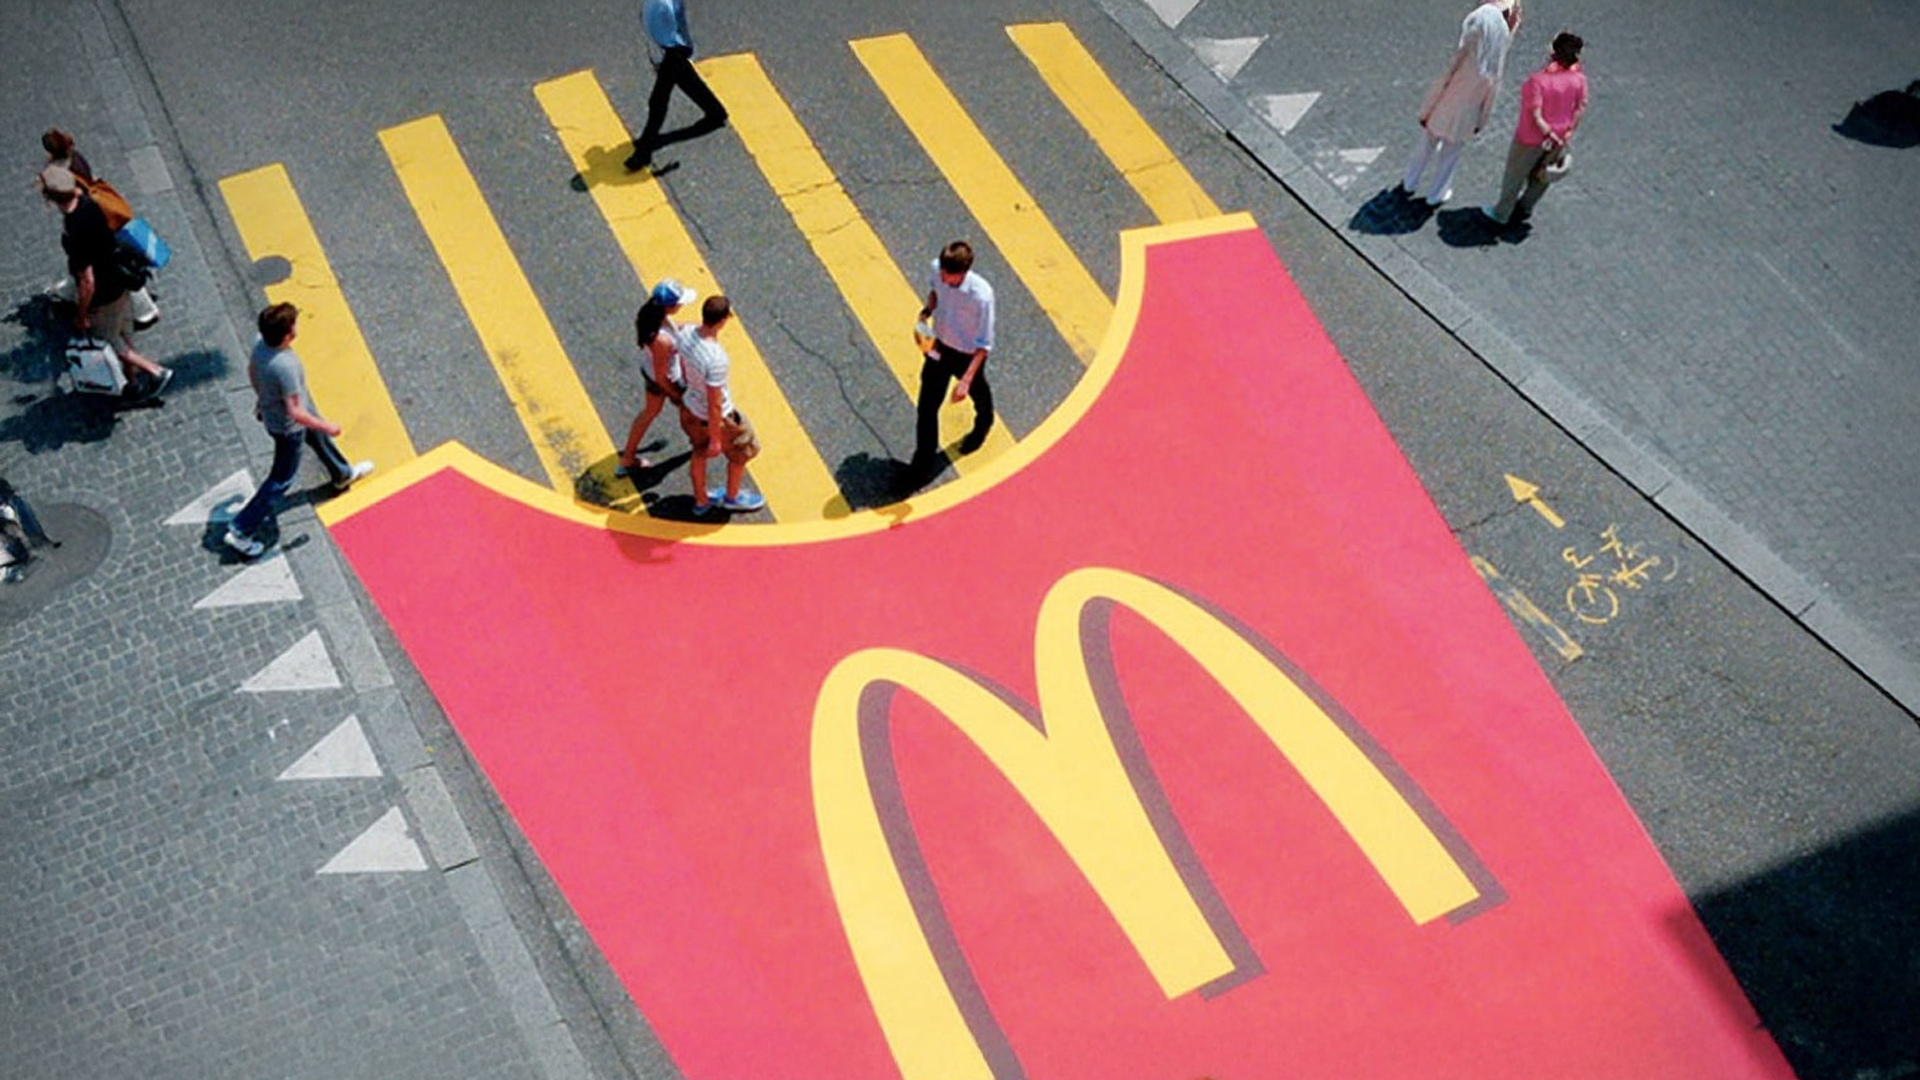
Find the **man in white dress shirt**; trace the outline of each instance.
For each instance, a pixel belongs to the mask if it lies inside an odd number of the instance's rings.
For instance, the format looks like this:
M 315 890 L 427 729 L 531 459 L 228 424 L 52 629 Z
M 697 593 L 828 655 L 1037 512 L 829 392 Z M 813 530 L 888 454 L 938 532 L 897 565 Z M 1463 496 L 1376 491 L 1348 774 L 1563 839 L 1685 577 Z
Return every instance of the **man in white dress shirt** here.
M 980 449 L 994 421 L 992 390 L 984 367 L 994 344 L 995 303 L 992 287 L 982 276 L 972 271 L 974 252 L 966 241 L 948 243 L 932 266 L 932 280 L 921 319 L 932 319 L 935 341 L 924 357 L 917 403 L 916 446 L 913 463 L 917 471 L 930 471 L 940 464 L 939 413 L 952 385 L 951 400 L 957 402 L 971 398 L 974 404 L 974 425 L 957 447 L 963 455 Z

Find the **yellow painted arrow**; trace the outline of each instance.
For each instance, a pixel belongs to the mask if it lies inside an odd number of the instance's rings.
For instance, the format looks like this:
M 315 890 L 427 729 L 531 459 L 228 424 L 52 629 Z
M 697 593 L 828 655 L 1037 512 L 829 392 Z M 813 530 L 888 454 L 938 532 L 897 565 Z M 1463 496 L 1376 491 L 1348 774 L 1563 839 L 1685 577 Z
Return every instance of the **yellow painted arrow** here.
M 1511 474 L 1505 474 L 1505 479 L 1516 502 L 1528 504 L 1555 529 L 1562 529 L 1565 524 L 1564 520 L 1560 517 L 1540 499 L 1538 486 Z

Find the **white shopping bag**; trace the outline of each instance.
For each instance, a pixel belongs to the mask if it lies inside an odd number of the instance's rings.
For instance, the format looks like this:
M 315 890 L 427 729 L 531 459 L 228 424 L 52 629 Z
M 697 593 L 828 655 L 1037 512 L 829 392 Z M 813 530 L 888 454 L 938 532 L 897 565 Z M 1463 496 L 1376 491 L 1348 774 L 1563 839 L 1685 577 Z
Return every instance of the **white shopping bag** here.
M 75 390 L 90 393 L 117 395 L 122 393 L 126 386 L 126 377 L 118 355 L 108 341 L 89 335 L 71 338 L 66 347 L 67 372 Z

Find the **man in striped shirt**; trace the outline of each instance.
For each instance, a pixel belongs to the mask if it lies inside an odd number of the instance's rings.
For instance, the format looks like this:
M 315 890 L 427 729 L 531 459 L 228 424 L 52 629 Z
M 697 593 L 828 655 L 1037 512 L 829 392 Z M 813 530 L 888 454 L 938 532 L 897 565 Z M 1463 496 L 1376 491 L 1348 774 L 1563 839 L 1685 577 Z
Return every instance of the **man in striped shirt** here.
M 745 467 L 760 451 L 755 431 L 733 403 L 729 387 L 730 358 L 717 336 L 732 314 L 729 298 L 717 294 L 704 300 L 700 326 L 679 327 L 677 333 L 685 390 L 680 406 L 680 421 L 691 446 L 691 480 L 695 515 L 704 518 L 719 509 L 742 512 L 757 511 L 765 507 L 765 499 L 757 493 L 741 490 Z M 723 454 L 727 462 L 725 489 L 706 487 L 707 461 Z

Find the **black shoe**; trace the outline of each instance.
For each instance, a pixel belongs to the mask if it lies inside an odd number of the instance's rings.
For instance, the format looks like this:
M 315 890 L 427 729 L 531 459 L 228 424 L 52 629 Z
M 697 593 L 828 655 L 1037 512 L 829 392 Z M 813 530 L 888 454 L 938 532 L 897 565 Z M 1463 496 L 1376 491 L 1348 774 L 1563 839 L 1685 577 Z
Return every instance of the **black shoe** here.
M 650 151 L 642 151 L 636 148 L 634 152 L 625 160 L 624 164 L 627 171 L 632 172 L 638 172 L 649 168 L 652 162 Z
M 985 431 L 972 431 L 959 442 L 958 448 L 962 454 L 971 454 L 978 451 L 983 446 L 987 436 Z
M 122 393 L 124 398 L 130 401 L 145 401 L 155 398 L 171 382 L 174 372 L 164 367 L 158 375 L 148 375 L 143 373 L 134 380 L 129 381 Z

